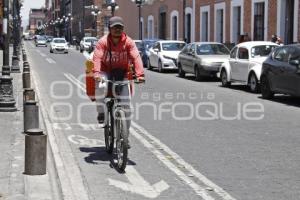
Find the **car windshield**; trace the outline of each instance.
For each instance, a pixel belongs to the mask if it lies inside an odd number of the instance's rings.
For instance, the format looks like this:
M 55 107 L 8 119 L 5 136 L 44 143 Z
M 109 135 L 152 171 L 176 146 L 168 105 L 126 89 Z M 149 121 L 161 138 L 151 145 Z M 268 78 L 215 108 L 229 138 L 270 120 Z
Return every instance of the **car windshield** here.
M 162 49 L 165 51 L 180 51 L 185 45 L 185 43 L 162 43 Z
M 94 41 L 97 41 L 97 39 L 93 38 L 89 38 L 84 40 L 86 41 L 84 42 L 89 42 L 90 43 Z
M 144 41 L 143 44 L 144 42 L 144 47 L 148 50 L 154 45 L 156 41 L 154 40 L 152 41 Z
M 255 46 L 251 48 L 251 56 L 252 58 L 257 57 L 266 57 L 278 46 L 272 45 L 258 45 L 260 46 Z
M 41 37 L 36 40 L 40 41 L 45 41 L 47 39 L 45 38 Z
M 57 43 L 65 43 L 67 42 L 63 39 L 56 39 L 52 42 Z
M 224 45 L 220 44 L 200 44 L 202 45 L 197 45 L 197 55 L 229 55 L 230 53 L 230 52 Z

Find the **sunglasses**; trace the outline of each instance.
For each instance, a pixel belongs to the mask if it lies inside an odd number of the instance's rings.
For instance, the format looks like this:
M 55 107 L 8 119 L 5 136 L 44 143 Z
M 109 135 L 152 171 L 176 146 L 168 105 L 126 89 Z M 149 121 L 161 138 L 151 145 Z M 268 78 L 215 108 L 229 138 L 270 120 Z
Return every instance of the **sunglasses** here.
M 116 26 L 111 27 L 111 29 L 116 29 L 123 30 L 124 28 L 124 27 L 120 25 L 116 25 Z

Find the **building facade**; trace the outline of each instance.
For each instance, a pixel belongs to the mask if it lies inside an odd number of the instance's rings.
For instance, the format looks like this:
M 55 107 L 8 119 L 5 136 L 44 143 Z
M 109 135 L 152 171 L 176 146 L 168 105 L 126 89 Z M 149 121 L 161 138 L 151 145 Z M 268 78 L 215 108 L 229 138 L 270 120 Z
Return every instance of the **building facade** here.
M 29 31 L 30 33 L 35 34 L 35 33 L 39 27 L 41 27 L 44 23 L 45 18 L 45 14 L 47 10 L 45 8 L 42 8 L 38 9 L 31 9 L 29 15 Z
M 242 34 L 247 34 L 251 40 L 269 40 L 273 34 L 279 35 L 285 44 L 296 43 L 300 39 L 299 30 L 299 0 L 175 0 L 151 0 L 142 7 L 141 21 L 143 38 L 177 39 L 189 42 L 194 41 L 214 41 L 226 43 L 236 43 Z M 138 19 L 138 9 L 135 4 L 130 0 L 117 0 L 120 7 L 116 14 L 122 16 L 126 22 L 128 34 L 135 39 L 139 38 Z M 136 19 L 137 23 L 132 23 L 132 19 Z

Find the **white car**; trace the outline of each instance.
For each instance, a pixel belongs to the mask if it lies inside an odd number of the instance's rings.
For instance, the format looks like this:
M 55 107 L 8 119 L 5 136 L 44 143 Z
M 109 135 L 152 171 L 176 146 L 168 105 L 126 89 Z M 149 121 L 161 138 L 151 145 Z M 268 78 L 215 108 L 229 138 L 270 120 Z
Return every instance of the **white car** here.
M 47 47 L 47 39 L 44 37 L 41 36 L 37 38 L 36 41 L 36 45 L 35 43 L 36 47 L 40 46 L 44 46 Z
M 50 44 L 50 53 L 58 52 L 65 53 L 67 54 L 68 52 L 69 47 L 67 41 L 63 38 L 53 38 L 52 42 Z
M 252 41 L 241 43 L 235 46 L 231 51 L 229 60 L 223 63 L 220 68 L 220 76 L 223 87 L 229 86 L 233 82 L 237 82 L 248 85 L 250 88 L 251 92 L 258 92 L 259 88 L 260 79 L 262 68 L 262 63 L 266 60 L 268 56 L 278 45 L 272 42 L 260 41 Z
M 149 55 L 147 63 L 147 67 L 148 69 L 152 69 L 153 67 L 157 67 L 159 72 L 163 72 L 164 69 L 178 69 L 177 67 L 177 63 L 178 55 L 185 45 L 185 42 L 181 41 L 169 40 L 165 40 L 163 41 L 159 41 L 155 43 L 149 51 L 150 55 Z
M 83 52 L 85 50 L 89 50 L 89 49 L 91 46 L 92 42 L 97 41 L 99 40 L 95 37 L 84 37 L 80 42 L 80 52 Z

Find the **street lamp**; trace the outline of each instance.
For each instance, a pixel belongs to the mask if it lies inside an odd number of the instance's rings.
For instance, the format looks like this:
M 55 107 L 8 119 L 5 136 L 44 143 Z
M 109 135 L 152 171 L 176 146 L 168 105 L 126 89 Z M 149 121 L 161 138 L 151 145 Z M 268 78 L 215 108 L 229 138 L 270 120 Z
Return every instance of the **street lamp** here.
M 101 11 L 100 10 L 96 10 L 96 9 L 91 12 L 91 13 L 94 17 L 94 25 L 95 35 L 97 38 L 97 16 L 101 14 Z
M 148 1 L 149 0 L 132 0 L 132 2 L 134 2 L 137 6 L 139 10 L 138 22 L 139 26 L 139 39 L 142 40 L 142 33 L 141 18 L 141 9 L 142 5 Z
M 111 11 L 111 15 L 114 16 L 115 12 L 115 10 L 118 10 L 119 8 L 119 7 L 115 0 L 111 0 L 109 4 L 108 5 L 107 9 Z
M 66 37 L 68 42 L 71 42 L 71 30 L 70 26 L 73 19 L 72 14 L 71 16 L 71 12 L 70 14 L 69 12 L 67 16 L 63 16 L 64 22 L 65 33 L 65 37 Z

